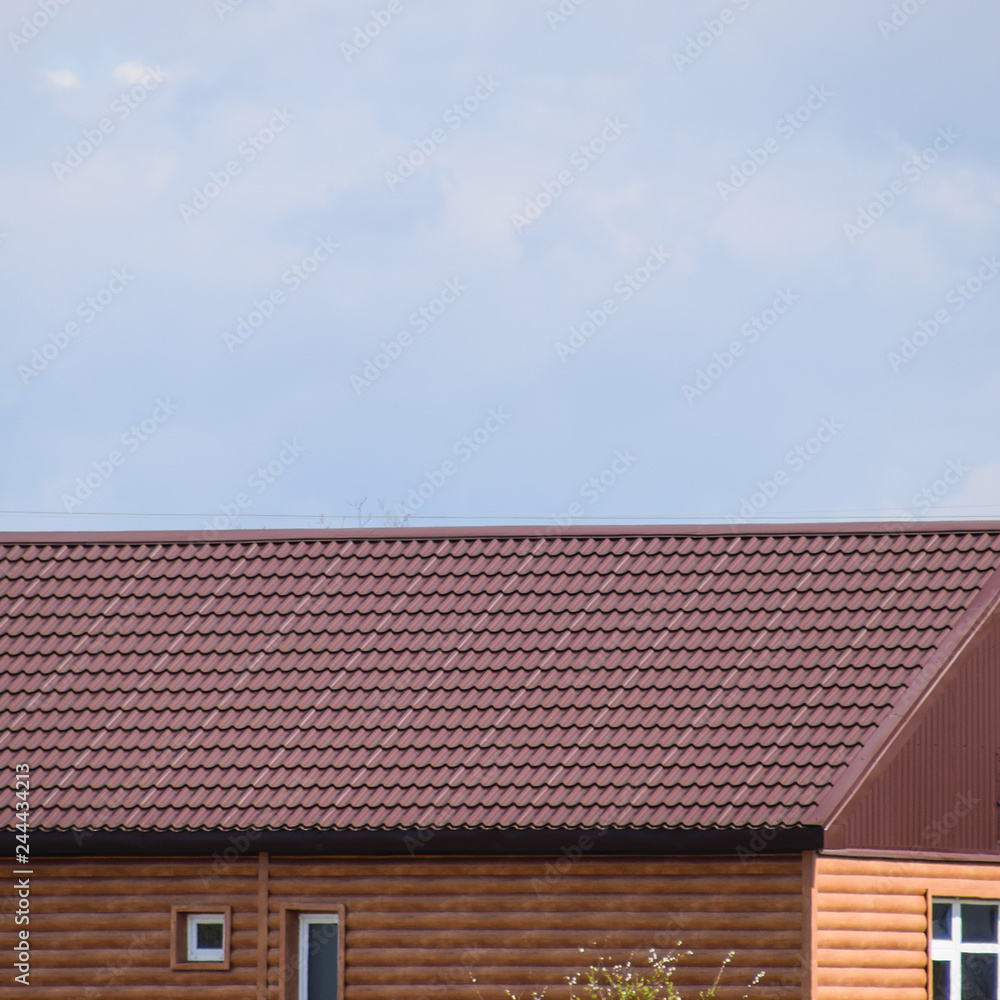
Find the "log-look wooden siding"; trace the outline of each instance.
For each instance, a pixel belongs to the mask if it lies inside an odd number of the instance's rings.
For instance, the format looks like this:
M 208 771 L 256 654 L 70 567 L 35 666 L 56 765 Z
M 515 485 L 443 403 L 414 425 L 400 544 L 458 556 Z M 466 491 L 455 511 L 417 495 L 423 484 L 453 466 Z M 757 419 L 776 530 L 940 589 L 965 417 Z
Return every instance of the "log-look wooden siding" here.
M 505 1000 L 507 988 L 522 998 L 546 988 L 546 1000 L 563 1000 L 569 995 L 565 977 L 602 955 L 621 960 L 657 945 L 664 951 L 680 939 L 697 954 L 680 966 L 679 983 L 710 980 L 728 950 L 738 951 L 721 997 L 736 998 L 758 969 L 767 973 L 759 995 L 763 1000 L 800 997 L 803 956 L 803 866 L 800 857 L 739 859 L 690 858 L 668 859 L 587 857 L 555 867 L 556 858 L 270 858 L 262 880 L 256 858 L 236 860 L 220 877 L 204 860 L 37 860 L 32 881 L 32 996 L 47 1000 L 139 1000 L 179 998 L 251 1000 L 258 995 L 258 903 L 267 900 L 267 1000 L 280 999 L 280 913 L 290 903 L 311 910 L 310 901 L 342 902 L 346 907 L 346 1000 Z M 232 969 L 224 972 L 170 971 L 169 952 L 170 907 L 200 899 L 233 905 Z
M 1000 858 L 996 864 L 902 861 L 822 856 L 817 859 L 815 877 L 815 939 L 813 959 L 814 1000 L 927 1000 L 928 946 L 928 897 L 1000 898 Z

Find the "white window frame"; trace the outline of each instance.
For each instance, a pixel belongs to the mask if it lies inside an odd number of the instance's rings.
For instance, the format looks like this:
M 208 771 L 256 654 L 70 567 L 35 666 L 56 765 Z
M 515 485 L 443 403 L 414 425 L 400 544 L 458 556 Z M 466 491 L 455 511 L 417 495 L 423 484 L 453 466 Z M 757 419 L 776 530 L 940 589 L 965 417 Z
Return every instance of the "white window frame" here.
M 976 905 L 997 906 L 1000 910 L 1000 900 L 959 897 L 932 897 L 932 912 L 929 916 L 928 933 L 931 937 L 930 955 L 931 963 L 938 961 L 946 961 L 950 963 L 950 991 L 949 1000 L 961 1000 L 961 955 L 966 954 L 991 954 L 996 956 L 1000 967 L 1000 941 L 991 943 L 986 942 L 976 943 L 962 941 L 961 927 L 962 916 L 961 909 L 963 905 Z M 932 915 L 935 904 L 952 904 L 951 939 L 933 938 Z M 998 937 L 1000 937 L 1000 912 L 998 912 Z M 933 963 L 930 972 L 933 974 Z
M 187 962 L 225 962 L 226 946 L 226 919 L 223 913 L 188 913 L 187 918 Z M 197 930 L 199 925 L 222 926 L 223 939 L 221 948 L 199 948 L 197 941 Z
M 298 1000 L 307 1000 L 308 994 L 308 987 L 309 927 L 314 925 L 329 924 L 338 925 L 338 934 L 342 933 L 339 914 L 326 913 L 300 913 L 298 925 Z

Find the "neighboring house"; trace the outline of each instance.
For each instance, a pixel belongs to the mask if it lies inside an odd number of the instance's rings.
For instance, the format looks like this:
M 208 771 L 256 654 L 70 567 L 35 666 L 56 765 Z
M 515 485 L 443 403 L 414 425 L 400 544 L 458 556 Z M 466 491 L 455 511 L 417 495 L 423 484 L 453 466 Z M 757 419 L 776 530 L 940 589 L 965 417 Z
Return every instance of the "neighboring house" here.
M 679 982 L 710 976 L 729 949 L 738 951 L 725 982 L 741 986 L 763 968 L 762 997 L 832 1000 L 997 1000 L 998 758 L 1000 751 L 1000 523 L 926 525 L 293 531 L 0 536 L 0 760 L 7 778 L 4 848 L 13 874 L 6 893 L 19 917 L 4 924 L 4 997 L 30 982 L 26 997 L 209 1000 L 498 1000 L 547 988 L 547 1000 L 567 997 L 566 976 L 602 956 L 617 959 L 682 942 L 696 954 L 681 964 Z

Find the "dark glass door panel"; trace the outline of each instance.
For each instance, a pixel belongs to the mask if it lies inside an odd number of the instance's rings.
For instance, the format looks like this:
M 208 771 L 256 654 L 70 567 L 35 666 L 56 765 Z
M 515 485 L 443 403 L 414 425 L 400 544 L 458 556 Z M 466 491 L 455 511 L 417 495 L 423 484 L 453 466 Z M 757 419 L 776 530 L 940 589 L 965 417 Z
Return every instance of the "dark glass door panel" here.
M 335 923 L 317 923 L 307 924 L 307 946 L 308 950 L 306 971 L 307 979 L 306 1000 L 337 1000 L 339 980 L 339 926 Z

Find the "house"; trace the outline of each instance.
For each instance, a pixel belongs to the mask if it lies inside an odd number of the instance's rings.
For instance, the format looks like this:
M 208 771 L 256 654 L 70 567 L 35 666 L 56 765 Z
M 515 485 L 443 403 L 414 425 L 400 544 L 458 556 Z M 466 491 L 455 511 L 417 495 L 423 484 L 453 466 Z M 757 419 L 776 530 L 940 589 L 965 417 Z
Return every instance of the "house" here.
M 3 925 L 9 972 L 0 992 L 56 1000 L 105 997 L 117 1000 L 500 1000 L 545 989 L 548 1000 L 567 998 L 566 976 L 599 957 L 617 959 L 682 942 L 694 952 L 677 977 L 692 984 L 735 948 L 726 997 L 763 969 L 760 997 L 829 1000 L 997 1000 L 1000 706 L 1000 523 L 706 527 L 294 531 L 0 535 L 0 669 L 3 673 L 0 757 L 9 787 L 4 837 L 14 918 Z

